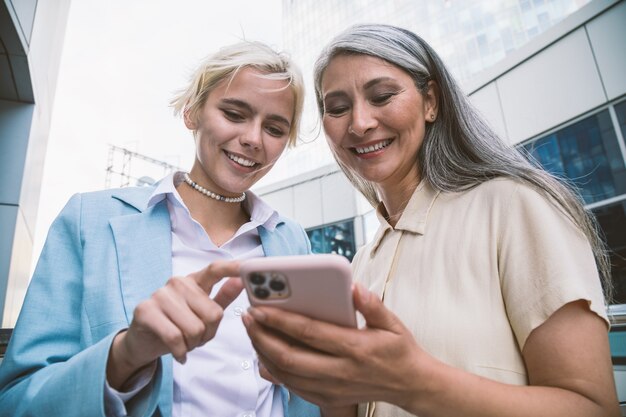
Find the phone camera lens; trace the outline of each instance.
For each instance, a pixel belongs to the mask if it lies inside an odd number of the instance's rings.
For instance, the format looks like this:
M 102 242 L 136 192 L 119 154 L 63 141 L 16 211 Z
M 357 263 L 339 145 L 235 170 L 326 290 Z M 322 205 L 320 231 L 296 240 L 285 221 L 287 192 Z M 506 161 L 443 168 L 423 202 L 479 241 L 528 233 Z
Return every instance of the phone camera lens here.
M 282 281 L 274 279 L 275 280 L 270 281 L 269 285 L 272 290 L 277 291 L 283 291 L 285 288 L 285 283 Z
M 257 298 L 261 299 L 265 299 L 269 297 L 270 293 L 268 289 L 261 287 L 254 289 L 254 294 Z
M 257 273 L 252 273 L 250 277 L 250 282 L 255 285 L 261 285 L 265 283 L 265 279 L 266 280 L 264 275 Z

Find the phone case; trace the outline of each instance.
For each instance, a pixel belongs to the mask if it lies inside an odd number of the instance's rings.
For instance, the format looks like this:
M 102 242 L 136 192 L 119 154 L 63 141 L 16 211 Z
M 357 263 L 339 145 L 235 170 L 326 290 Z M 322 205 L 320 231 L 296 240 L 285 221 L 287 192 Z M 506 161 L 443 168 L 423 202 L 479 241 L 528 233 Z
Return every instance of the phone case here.
M 241 276 L 252 306 L 268 305 L 291 311 L 317 319 L 348 327 L 356 327 L 356 316 L 353 304 L 351 288 L 352 281 L 350 262 L 341 255 L 321 254 L 317 255 L 266 257 L 248 259 L 241 262 Z

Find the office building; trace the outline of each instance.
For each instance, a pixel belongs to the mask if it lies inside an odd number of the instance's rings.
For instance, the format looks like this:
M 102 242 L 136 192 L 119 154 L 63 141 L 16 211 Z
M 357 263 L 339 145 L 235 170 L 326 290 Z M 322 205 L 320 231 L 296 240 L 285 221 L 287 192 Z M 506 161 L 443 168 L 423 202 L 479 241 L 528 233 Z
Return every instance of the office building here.
M 314 61 L 321 49 L 335 34 L 352 24 L 370 22 L 394 24 L 411 30 L 429 42 L 440 55 L 457 80 L 464 84 L 480 74 L 484 70 L 512 55 L 520 48 L 590 2 L 590 0 L 505 0 L 501 1 L 479 0 L 447 0 L 425 1 L 403 0 L 357 0 L 339 1 L 333 0 L 305 1 L 283 0 L 283 31 L 284 47 L 302 67 L 307 85 L 307 94 L 301 134 L 302 145 L 288 153 L 260 184 L 268 184 L 313 170 L 333 161 L 320 133 L 311 79 Z
M 70 0 L 1 0 L 0 5 L 0 319 L 4 328 L 12 327 L 18 315 L 29 279 L 35 225 L 42 179 L 43 168 L 57 77 Z
M 588 208 L 596 214 L 612 253 L 616 305 L 626 305 L 626 149 L 624 142 L 626 131 L 626 52 L 626 1 L 596 1 L 587 4 L 538 34 L 536 27 L 527 28 L 527 43 L 510 51 L 505 48 L 503 59 L 492 65 L 492 54 L 501 55 L 506 42 L 489 42 L 499 47 L 483 50 L 486 55 L 479 60 L 472 61 L 473 53 L 466 53 L 469 66 L 473 62 L 477 65 L 476 73 L 467 76 L 456 71 L 461 83 L 473 102 L 494 128 L 510 145 L 523 147 L 530 152 L 549 170 L 570 179 L 578 186 Z M 288 155 L 283 164 L 290 176 L 257 189 L 265 198 L 282 212 L 300 222 L 307 228 L 315 250 L 321 252 L 333 251 L 351 257 L 358 248 L 371 238 L 378 225 L 372 208 L 349 184 L 328 153 L 323 138 L 319 138 L 314 145 L 304 146 L 301 153 Z M 320 2 L 315 15 L 320 21 L 319 26 L 303 24 L 301 30 L 309 32 L 325 32 L 328 25 L 340 25 L 343 14 L 339 6 L 339 17 L 333 18 L 330 13 L 320 20 L 327 2 Z M 298 44 L 294 51 L 308 50 L 315 55 L 322 45 Z M 375 6 L 373 1 L 370 10 L 382 17 L 376 22 L 387 22 L 383 5 Z M 416 17 L 407 9 L 398 8 L 405 16 L 412 15 L 405 26 L 420 33 L 419 27 L 408 25 Z M 286 41 L 300 39 L 298 34 L 286 31 Z M 489 27 L 475 22 L 471 26 L 490 33 Z M 303 168 L 317 164 L 326 159 L 325 165 L 307 171 Z M 284 21 L 297 21 L 303 17 L 298 15 L 291 19 L 284 15 Z M 478 38 L 467 35 L 474 45 L 479 45 Z M 544 8 L 551 2 L 531 2 Z M 515 2 L 521 11 L 527 2 Z M 286 9 L 299 3 L 286 1 Z M 322 35 L 309 34 L 309 39 L 316 39 Z M 479 70 L 479 62 L 490 63 Z M 323 149 L 318 156 L 314 147 Z M 540 22 L 547 18 L 527 21 Z M 310 68 L 313 57 L 306 64 Z M 308 103 L 310 111 L 315 104 Z M 517 40 L 516 31 L 511 36 Z

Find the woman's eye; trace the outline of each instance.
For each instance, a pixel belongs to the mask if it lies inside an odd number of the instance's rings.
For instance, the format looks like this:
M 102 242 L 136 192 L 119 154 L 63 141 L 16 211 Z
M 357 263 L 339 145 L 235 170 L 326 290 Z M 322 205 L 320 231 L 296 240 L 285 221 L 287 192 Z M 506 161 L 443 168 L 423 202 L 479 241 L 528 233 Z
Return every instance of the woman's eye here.
M 285 135 L 285 131 L 283 129 L 276 127 L 272 126 L 268 126 L 266 129 L 267 132 L 272 136 L 277 137 L 281 137 Z
M 337 116 L 339 116 L 343 114 L 348 110 L 348 106 L 334 106 L 330 107 L 325 108 L 325 114 L 336 117 Z
M 383 94 L 379 94 L 370 99 L 371 103 L 375 105 L 380 105 L 385 104 L 396 94 L 394 93 L 385 93 Z
M 237 112 L 229 110 L 222 110 L 226 118 L 231 121 L 235 122 L 239 122 L 245 120 L 244 116 Z

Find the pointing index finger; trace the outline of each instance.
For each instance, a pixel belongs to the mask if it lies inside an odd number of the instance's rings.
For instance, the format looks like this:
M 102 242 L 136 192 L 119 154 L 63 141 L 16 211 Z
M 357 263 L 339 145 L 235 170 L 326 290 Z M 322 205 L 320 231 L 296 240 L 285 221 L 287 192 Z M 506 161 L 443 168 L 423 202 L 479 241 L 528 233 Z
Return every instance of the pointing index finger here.
M 199 286 L 209 295 L 215 284 L 225 277 L 234 277 L 239 276 L 239 261 L 213 261 L 206 267 L 199 271 L 191 273 L 188 276 L 194 279 Z

